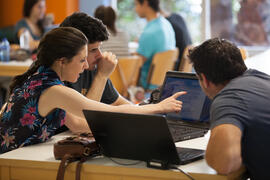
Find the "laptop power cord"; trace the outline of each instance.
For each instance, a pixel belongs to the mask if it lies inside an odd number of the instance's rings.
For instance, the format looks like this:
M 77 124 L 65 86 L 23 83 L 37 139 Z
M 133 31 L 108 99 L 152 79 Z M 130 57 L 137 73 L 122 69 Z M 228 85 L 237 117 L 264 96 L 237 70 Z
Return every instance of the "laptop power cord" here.
M 186 175 L 189 179 L 194 180 L 195 180 L 192 176 L 183 170 L 175 166 L 170 166 L 171 169 L 175 169 Z

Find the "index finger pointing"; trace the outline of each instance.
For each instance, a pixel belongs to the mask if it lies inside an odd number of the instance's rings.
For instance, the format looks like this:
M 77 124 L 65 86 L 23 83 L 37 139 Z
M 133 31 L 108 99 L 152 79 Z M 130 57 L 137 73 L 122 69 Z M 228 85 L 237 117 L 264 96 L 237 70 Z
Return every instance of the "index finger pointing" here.
M 180 91 L 182 92 L 178 92 L 173 95 L 174 98 L 176 99 L 180 96 L 188 93 L 185 91 Z

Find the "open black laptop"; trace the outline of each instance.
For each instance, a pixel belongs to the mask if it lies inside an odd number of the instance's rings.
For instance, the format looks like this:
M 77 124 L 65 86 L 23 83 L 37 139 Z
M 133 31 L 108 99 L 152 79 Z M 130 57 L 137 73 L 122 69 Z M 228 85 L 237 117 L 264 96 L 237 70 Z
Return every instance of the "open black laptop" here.
M 188 73 L 173 71 L 167 71 L 161 90 L 159 100 L 163 100 L 177 92 L 181 91 L 185 91 L 188 93 L 179 97 L 179 98 L 183 103 L 182 109 L 180 113 L 169 113 L 165 115 L 168 121 L 168 125 L 173 137 L 175 142 L 204 136 L 204 134 L 208 131 L 209 125 L 209 114 L 211 101 L 209 99 L 204 93 L 201 88 L 196 74 L 192 73 Z
M 89 126 L 97 142 L 100 146 L 102 152 L 105 156 L 119 158 L 138 160 L 146 161 L 149 166 L 156 166 L 159 168 L 168 168 L 170 164 L 177 164 L 175 165 L 185 164 L 192 161 L 203 158 L 204 152 L 203 150 L 184 148 L 180 148 L 176 147 L 168 127 L 166 118 L 161 115 L 145 115 L 122 113 L 106 112 L 102 111 L 82 110 L 87 120 Z

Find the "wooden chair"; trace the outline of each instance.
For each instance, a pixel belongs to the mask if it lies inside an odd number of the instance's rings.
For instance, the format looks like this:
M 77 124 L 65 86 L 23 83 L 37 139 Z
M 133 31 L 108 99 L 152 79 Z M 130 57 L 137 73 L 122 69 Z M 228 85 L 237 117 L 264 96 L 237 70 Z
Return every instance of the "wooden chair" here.
M 179 52 L 178 48 L 175 48 L 175 49 L 162 52 L 155 54 L 154 56 L 149 70 L 147 82 L 150 84 L 154 85 L 161 86 L 163 82 L 167 71 L 172 70 L 173 70 L 174 66 L 175 63 L 178 57 Z
M 118 63 L 114 72 L 111 74 L 110 79 L 115 87 L 119 93 L 125 97 L 127 97 L 128 93 L 128 87 L 132 85 L 136 85 L 139 76 L 139 72 L 142 65 L 142 58 L 139 56 L 129 56 L 125 57 L 122 57 L 118 59 Z
M 184 72 L 191 72 L 192 70 L 192 65 L 190 61 L 188 56 L 189 50 L 193 48 L 193 46 L 192 45 L 188 45 L 184 50 L 180 63 L 179 67 L 179 71 Z

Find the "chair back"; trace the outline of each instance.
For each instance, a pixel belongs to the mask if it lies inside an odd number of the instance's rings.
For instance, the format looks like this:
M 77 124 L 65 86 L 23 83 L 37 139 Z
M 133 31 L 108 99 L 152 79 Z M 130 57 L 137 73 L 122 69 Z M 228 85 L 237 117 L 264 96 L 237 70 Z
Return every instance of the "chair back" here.
M 178 48 L 175 48 L 175 49 L 162 52 L 158 53 L 155 54 L 152 61 L 149 71 L 148 76 L 148 84 L 157 85 L 157 86 L 161 86 L 163 82 L 167 71 L 172 70 L 173 70 L 175 63 L 178 57 L 179 52 Z
M 180 63 L 179 68 L 178 70 L 182 72 L 191 72 L 192 70 L 192 63 L 190 61 L 188 56 L 189 50 L 193 48 L 193 46 L 192 45 L 188 45 L 184 50 Z
M 114 71 L 110 76 L 110 80 L 111 80 L 114 86 L 117 90 L 122 96 L 127 97 L 128 93 L 128 87 L 132 85 L 136 85 L 139 76 L 139 72 L 142 65 L 142 58 L 139 56 L 128 56 L 126 57 L 122 57 L 118 59 L 118 63 Z

